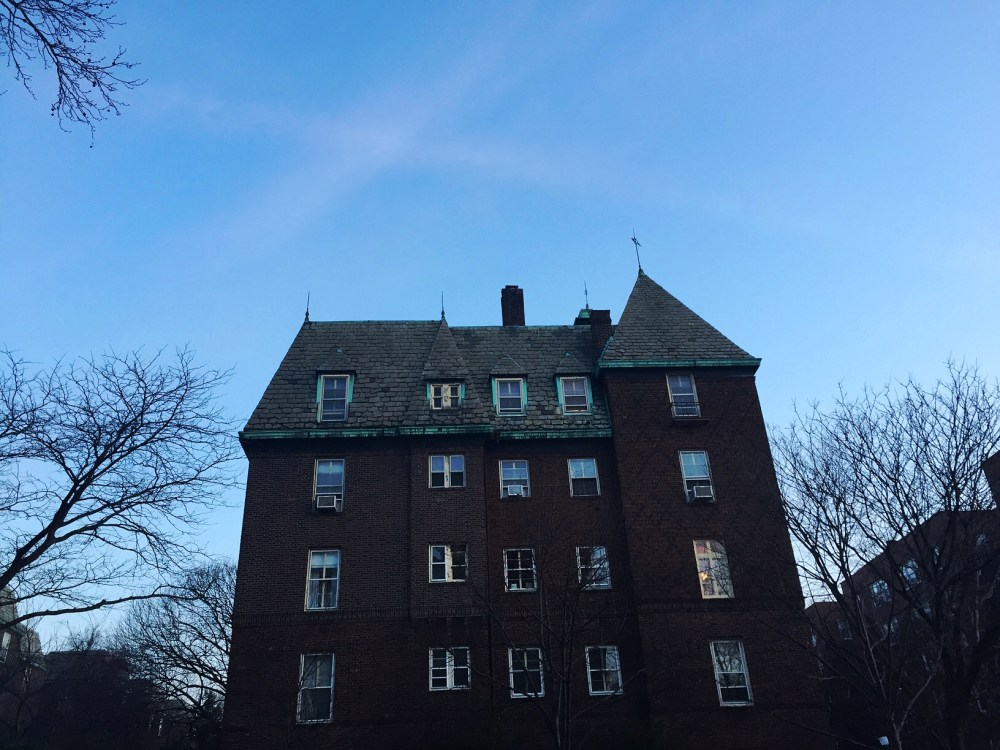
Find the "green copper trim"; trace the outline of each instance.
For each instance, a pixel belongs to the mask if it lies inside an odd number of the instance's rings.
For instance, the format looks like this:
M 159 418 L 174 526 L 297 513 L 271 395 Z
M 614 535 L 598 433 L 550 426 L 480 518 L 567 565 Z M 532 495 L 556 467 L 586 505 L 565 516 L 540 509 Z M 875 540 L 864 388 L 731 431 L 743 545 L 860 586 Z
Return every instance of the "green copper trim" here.
M 686 368 L 709 367 L 747 367 L 758 368 L 762 360 L 758 358 L 748 358 L 746 359 L 702 359 L 680 360 L 642 360 L 620 361 L 599 361 L 597 365 L 598 370 L 607 369 L 642 368 Z
M 609 429 L 526 430 L 509 431 L 497 429 L 491 425 L 469 425 L 467 426 L 423 426 L 388 428 L 373 428 L 369 429 L 353 428 L 336 430 L 322 429 L 272 430 L 250 430 L 239 432 L 239 438 L 249 440 L 294 439 L 363 438 L 446 435 L 465 434 L 494 435 L 499 439 L 531 439 L 611 437 L 613 432 Z

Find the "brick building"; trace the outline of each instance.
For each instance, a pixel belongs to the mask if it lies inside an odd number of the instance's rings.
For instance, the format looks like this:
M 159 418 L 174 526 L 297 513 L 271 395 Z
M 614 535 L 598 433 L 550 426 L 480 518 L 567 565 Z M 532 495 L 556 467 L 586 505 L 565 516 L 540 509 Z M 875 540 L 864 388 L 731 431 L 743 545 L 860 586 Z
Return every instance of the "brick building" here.
M 607 310 L 582 309 L 572 325 L 526 326 L 522 290 L 502 289 L 502 326 L 452 328 L 445 322 L 305 322 L 240 437 L 249 463 L 225 720 L 227 747 L 561 747 L 782 748 L 821 747 L 826 712 L 815 681 L 815 660 L 791 642 L 801 640 L 801 597 L 755 386 L 758 361 L 640 272 L 617 326 Z

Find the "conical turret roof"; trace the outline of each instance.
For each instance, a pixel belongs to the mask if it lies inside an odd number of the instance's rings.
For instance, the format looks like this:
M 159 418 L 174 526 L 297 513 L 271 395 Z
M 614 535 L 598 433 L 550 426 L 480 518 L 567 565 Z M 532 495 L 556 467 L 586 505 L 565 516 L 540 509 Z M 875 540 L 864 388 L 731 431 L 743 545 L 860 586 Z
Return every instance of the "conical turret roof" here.
M 682 362 L 689 363 L 700 361 L 733 364 L 757 365 L 759 361 L 737 345 L 646 275 L 640 271 L 623 313 L 600 359 L 600 363 L 615 366 L 648 366 Z

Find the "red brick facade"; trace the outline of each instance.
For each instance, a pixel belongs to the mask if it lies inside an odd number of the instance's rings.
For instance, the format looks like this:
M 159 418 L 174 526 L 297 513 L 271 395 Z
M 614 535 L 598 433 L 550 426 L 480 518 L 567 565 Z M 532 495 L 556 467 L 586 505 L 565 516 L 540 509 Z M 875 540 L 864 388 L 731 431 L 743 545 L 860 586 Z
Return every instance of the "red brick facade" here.
M 814 661 L 792 641 L 804 639 L 795 610 L 802 603 L 753 377 L 756 360 L 684 366 L 696 379 L 701 418 L 673 418 L 664 366 L 590 366 L 595 418 L 603 408 L 611 425 L 576 429 L 413 429 L 408 435 L 373 429 L 361 434 L 246 431 L 241 437 L 250 460 L 225 721 L 227 747 L 454 748 L 554 746 L 552 717 L 561 688 L 578 718 L 560 724 L 573 731 L 573 747 L 824 748 L 825 709 L 819 697 Z M 301 655 L 334 653 L 333 710 L 327 722 L 296 723 Z M 711 641 L 742 642 L 753 705 L 721 706 L 710 648 Z M 541 700 L 510 697 L 507 648 L 544 646 L 553 665 Z M 336 610 L 305 611 L 309 550 L 340 550 L 339 599 Z M 725 540 L 734 597 L 703 600 L 692 543 L 699 539 Z M 472 664 L 469 690 L 429 691 L 428 650 L 467 646 Z M 620 695 L 591 696 L 583 653 L 586 646 L 616 646 L 621 664 Z M 316 460 L 345 459 L 344 510 L 338 514 L 312 507 Z M 687 503 L 679 458 L 682 449 L 708 452 L 715 502 Z M 469 556 L 467 581 L 442 583 L 428 580 L 428 547 L 437 544 L 464 545 Z M 506 591 L 503 550 L 532 549 L 539 591 Z M 611 588 L 579 587 L 577 548 L 606 547 Z M 465 488 L 429 488 L 428 463 L 431 455 L 464 455 Z M 567 461 L 595 458 L 601 492 L 594 496 L 571 496 Z M 500 460 L 528 461 L 530 496 L 500 498 Z M 528 402 L 554 385 L 555 370 L 548 379 L 528 375 Z M 542 405 L 539 419 L 560 420 L 559 410 Z M 304 373 L 303 383 L 314 379 L 322 365 Z M 508 335 L 535 335 L 528 326 Z

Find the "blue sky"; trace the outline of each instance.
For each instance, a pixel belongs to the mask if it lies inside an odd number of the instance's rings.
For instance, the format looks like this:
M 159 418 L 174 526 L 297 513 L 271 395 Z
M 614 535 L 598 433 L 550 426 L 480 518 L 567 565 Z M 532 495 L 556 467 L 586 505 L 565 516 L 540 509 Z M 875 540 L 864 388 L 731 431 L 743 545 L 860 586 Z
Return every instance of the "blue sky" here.
M 1000 372 L 997 332 L 1000 310 L 1000 6 L 994 3 L 384 3 L 121 2 L 116 12 L 127 25 L 113 33 L 147 80 L 121 116 L 99 125 L 93 145 L 82 127 L 64 134 L 48 113 L 50 79 L 38 73 L 35 102 L 8 75 L 0 101 L 0 248 L 0 343 L 40 363 L 112 348 L 192 346 L 205 364 L 236 369 L 223 400 L 240 419 L 248 417 L 301 322 L 308 291 L 314 319 L 435 319 L 443 290 L 451 325 L 498 324 L 500 287 L 512 282 L 525 288 L 528 323 L 571 323 L 589 287 L 591 305 L 620 315 L 636 275 L 630 232 L 640 238 L 646 273 L 763 361 L 758 382 L 767 421 L 787 424 L 793 406 L 896 378 L 935 379 L 948 356 L 976 361 L 991 378 Z M 204 539 L 212 551 L 236 556 L 241 492 Z

